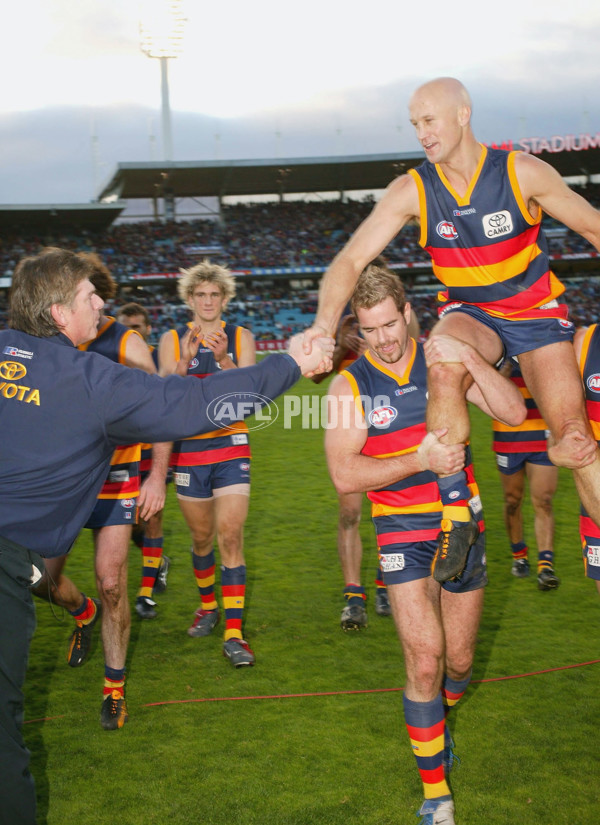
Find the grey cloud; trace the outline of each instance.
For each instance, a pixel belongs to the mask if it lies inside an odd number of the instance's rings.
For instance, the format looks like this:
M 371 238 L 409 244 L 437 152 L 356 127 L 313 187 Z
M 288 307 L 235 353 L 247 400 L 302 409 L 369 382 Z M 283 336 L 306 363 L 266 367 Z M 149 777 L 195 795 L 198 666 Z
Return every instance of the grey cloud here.
M 158 160 L 162 158 L 160 113 L 157 108 L 131 107 L 64 107 L 0 117 L 0 169 L 3 203 L 84 202 L 92 200 L 120 162 Z M 217 119 L 200 114 L 173 112 L 172 125 L 175 160 L 247 159 L 413 151 L 418 148 L 408 120 L 407 102 L 415 81 L 338 93 L 332 98 L 315 99 L 313 109 L 296 110 L 283 108 L 236 119 Z M 474 123 L 476 135 L 486 142 L 600 130 L 594 76 L 576 85 L 560 78 L 559 66 L 553 72 L 533 71 L 534 55 L 523 76 L 531 79 L 526 83 L 497 74 L 493 65 L 475 77 L 463 77 L 474 101 Z

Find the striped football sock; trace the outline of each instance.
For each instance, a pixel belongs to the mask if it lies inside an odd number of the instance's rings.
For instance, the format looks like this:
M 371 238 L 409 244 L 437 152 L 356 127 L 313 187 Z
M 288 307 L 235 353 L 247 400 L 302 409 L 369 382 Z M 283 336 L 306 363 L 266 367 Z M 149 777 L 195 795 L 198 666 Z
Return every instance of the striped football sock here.
M 459 681 L 453 680 L 444 673 L 441 692 L 445 715 L 446 718 L 450 711 L 460 700 L 464 694 L 471 680 L 472 671 L 466 679 Z M 445 747 L 451 747 L 452 738 L 448 726 L 446 724 L 444 733 Z
M 364 605 L 367 599 L 365 587 L 357 584 L 349 583 L 345 585 L 344 592 L 344 597 L 349 604 L 355 604 Z
M 104 696 L 110 695 L 113 691 L 117 691 L 122 696 L 124 695 L 125 675 L 125 668 L 119 669 L 114 669 L 105 665 L 105 675 L 103 691 Z
M 511 549 L 512 555 L 514 560 L 521 559 L 527 559 L 528 555 L 528 545 L 523 541 L 515 543 L 511 543 Z
M 215 595 L 215 554 L 213 548 L 208 555 L 202 557 L 192 552 L 192 558 L 195 578 L 199 591 L 202 609 L 207 610 L 215 610 L 218 606 Z
M 242 639 L 242 623 L 245 600 L 246 578 L 246 569 L 245 564 L 234 568 L 221 567 L 221 590 L 225 616 L 225 623 L 224 640 L 226 641 L 232 638 Z
M 460 470 L 459 472 L 446 477 L 438 477 L 438 486 L 443 507 L 442 519 L 448 519 L 455 522 L 468 522 L 471 516 L 468 503 L 472 496 L 471 492 L 468 485 L 466 473 Z
M 549 551 L 540 551 L 538 555 L 537 573 L 539 574 L 542 570 L 547 569 L 553 569 L 553 563 L 554 555 L 553 551 L 547 550 Z
M 97 609 L 96 605 L 92 599 L 87 597 L 82 592 L 82 602 L 79 608 L 75 611 L 69 611 L 78 624 L 83 625 L 87 625 L 95 618 Z
M 441 693 L 434 700 L 427 702 L 414 702 L 403 695 L 403 700 L 405 720 L 411 744 L 423 785 L 425 800 L 451 800 L 452 795 L 444 775 L 443 760 L 445 723 L 444 710 Z
M 141 585 L 137 595 L 138 597 L 151 598 L 156 581 L 157 576 L 163 551 L 163 537 L 153 538 L 147 538 L 144 536 L 142 548 L 142 574 Z

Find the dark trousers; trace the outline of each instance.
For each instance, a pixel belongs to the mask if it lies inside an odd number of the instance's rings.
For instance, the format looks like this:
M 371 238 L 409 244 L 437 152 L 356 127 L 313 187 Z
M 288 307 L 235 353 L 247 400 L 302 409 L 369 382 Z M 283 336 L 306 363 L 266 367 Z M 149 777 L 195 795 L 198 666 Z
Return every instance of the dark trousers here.
M 0 825 L 36 825 L 36 805 L 34 781 L 29 771 L 29 752 L 25 746 L 22 735 L 24 697 L 23 692 L 30 643 L 35 629 L 35 612 L 30 590 L 33 564 L 43 572 L 43 562 L 36 554 L 14 543 L 0 537 Z

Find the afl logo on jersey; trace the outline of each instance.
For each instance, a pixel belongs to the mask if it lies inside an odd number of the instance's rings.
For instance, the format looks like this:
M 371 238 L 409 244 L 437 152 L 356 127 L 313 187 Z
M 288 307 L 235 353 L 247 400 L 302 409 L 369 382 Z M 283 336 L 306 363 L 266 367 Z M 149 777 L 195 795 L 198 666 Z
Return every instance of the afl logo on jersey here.
M 196 368 L 199 364 L 199 360 L 195 357 L 189 362 L 188 369 L 192 369 Z
M 392 407 L 387 406 L 381 407 L 372 410 L 368 417 L 369 424 L 374 427 L 380 429 L 387 428 L 394 420 L 397 416 L 397 410 Z
M 442 238 L 446 240 L 454 240 L 458 239 L 458 233 L 453 223 L 445 220 L 438 223 L 436 227 L 436 231 L 438 235 Z
M 589 390 L 595 393 L 600 393 L 600 373 L 595 373 L 587 378 L 586 384 Z

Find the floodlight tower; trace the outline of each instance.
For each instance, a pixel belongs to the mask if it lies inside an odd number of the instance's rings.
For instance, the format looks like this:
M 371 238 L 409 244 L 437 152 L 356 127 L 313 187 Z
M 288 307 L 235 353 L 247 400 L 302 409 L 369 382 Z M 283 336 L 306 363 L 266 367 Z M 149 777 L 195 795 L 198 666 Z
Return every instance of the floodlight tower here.
M 173 161 L 173 156 L 168 77 L 168 60 L 181 54 L 183 46 L 183 37 L 186 20 L 183 11 L 183 0 L 161 0 L 152 4 L 148 3 L 145 7 L 154 6 L 140 23 L 140 48 L 148 57 L 159 59 L 161 75 L 162 127 L 164 161 Z

